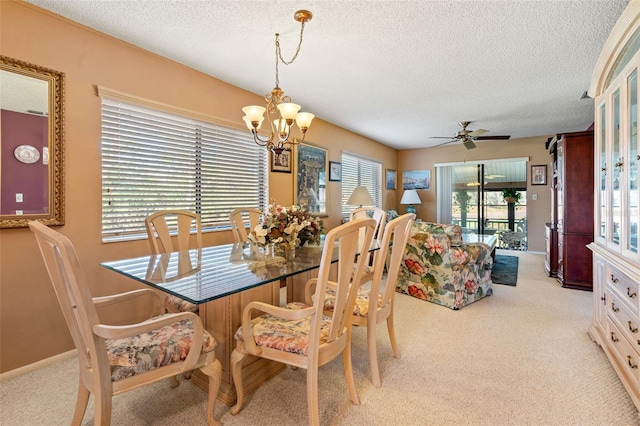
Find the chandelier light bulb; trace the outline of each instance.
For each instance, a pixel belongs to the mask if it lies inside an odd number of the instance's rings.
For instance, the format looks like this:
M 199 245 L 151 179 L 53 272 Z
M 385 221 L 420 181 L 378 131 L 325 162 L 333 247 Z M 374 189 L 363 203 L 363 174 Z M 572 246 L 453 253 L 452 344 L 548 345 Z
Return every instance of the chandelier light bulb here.
M 312 120 L 316 117 L 312 114 L 307 112 L 301 112 L 296 115 L 295 121 L 296 120 L 297 125 L 303 133 L 310 127 Z

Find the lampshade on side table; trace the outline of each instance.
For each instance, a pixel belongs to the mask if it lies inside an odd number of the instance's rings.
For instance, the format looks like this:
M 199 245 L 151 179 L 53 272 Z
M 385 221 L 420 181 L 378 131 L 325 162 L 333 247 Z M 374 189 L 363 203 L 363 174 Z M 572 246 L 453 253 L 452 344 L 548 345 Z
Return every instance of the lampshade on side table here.
M 421 204 L 421 200 L 416 190 L 405 190 L 399 204 L 409 204 L 405 212 L 410 213 L 416 214 L 416 210 L 413 204 Z

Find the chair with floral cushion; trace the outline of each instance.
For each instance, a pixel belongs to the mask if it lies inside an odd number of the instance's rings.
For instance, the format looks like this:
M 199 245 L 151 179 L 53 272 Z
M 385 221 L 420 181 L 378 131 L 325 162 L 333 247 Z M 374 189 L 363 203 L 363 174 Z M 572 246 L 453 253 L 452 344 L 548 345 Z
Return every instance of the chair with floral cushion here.
M 491 270 L 493 265 L 490 246 L 483 243 L 463 243 L 461 227 L 457 225 L 425 222 L 414 222 L 409 240 L 406 246 L 396 288 L 400 292 L 456 310 L 492 294 Z
M 200 215 L 186 210 L 162 210 L 149 215 L 145 220 L 145 224 L 151 249 L 153 254 L 162 254 L 180 251 L 188 250 L 193 248 L 202 249 L 203 245 L 201 220 Z M 168 312 L 198 312 L 198 306 L 173 295 L 165 295 L 165 304 Z M 195 230 L 195 236 L 196 244 L 192 247 L 191 240 L 191 231 Z
M 259 223 L 263 212 L 260 209 L 254 208 L 239 208 L 231 211 L 229 215 L 233 235 L 235 243 L 242 243 L 248 240 L 247 225 L 250 233 Z M 248 224 L 245 220 L 245 216 L 248 220 Z
M 307 396 L 309 424 L 319 425 L 318 392 L 318 368 L 341 354 L 346 378 L 351 399 L 354 404 L 360 404 L 353 377 L 351 357 L 351 329 L 352 313 L 360 282 L 358 273 L 352 284 L 351 278 L 353 261 L 358 253 L 363 253 L 369 250 L 376 225 L 374 219 L 357 219 L 332 229 L 327 233 L 322 253 L 313 305 L 296 302 L 280 307 L 256 301 L 251 302 L 244 308 L 241 326 L 234 335 L 238 344 L 231 357 L 231 369 L 237 395 L 237 404 L 231 409 L 231 414 L 236 415 L 241 411 L 244 399 L 242 376 L 243 363 L 248 354 L 306 369 L 307 383 Z M 325 316 L 323 310 L 325 293 L 328 285 L 334 250 L 338 250 L 337 279 L 335 283 L 335 308 L 331 316 Z M 365 256 L 358 256 L 358 268 L 364 268 Z M 291 406 L 283 400 L 282 411 L 290 410 Z M 365 229 L 364 237 L 360 237 L 360 229 Z M 260 311 L 264 314 L 256 316 Z
M 69 239 L 39 222 L 33 221 L 28 224 L 35 236 L 71 335 L 77 350 L 79 365 L 79 383 L 77 401 L 71 424 L 78 425 L 82 423 L 90 395 L 94 394 L 95 408 L 94 425 L 107 425 L 111 424 L 112 396 L 197 368 L 208 377 L 207 421 L 209 425 L 219 424 L 213 416 L 222 373 L 221 365 L 215 356 L 216 341 L 203 327 L 200 317 L 189 312 L 165 315 L 162 300 L 156 292 L 150 289 L 141 289 L 115 295 L 92 298 L 75 250 Z M 98 312 L 102 309 L 122 313 L 130 319 L 134 316 L 135 323 L 112 325 L 101 323 Z
M 382 248 L 374 253 L 374 273 L 370 286 L 361 285 L 354 307 L 352 324 L 367 327 L 367 341 L 371 378 L 374 386 L 380 387 L 381 383 L 377 359 L 376 326 L 386 320 L 392 350 L 395 358 L 400 359 L 400 353 L 396 342 L 393 321 L 394 299 L 396 282 L 405 249 L 416 214 L 406 214 L 388 222 L 385 227 L 382 239 L 380 243 Z M 334 308 L 335 296 L 334 290 L 330 285 L 325 300 L 325 314 L 330 315 Z M 311 279 L 307 284 L 305 295 L 308 304 L 315 283 Z M 383 272 L 387 264 L 387 278 L 383 286 Z

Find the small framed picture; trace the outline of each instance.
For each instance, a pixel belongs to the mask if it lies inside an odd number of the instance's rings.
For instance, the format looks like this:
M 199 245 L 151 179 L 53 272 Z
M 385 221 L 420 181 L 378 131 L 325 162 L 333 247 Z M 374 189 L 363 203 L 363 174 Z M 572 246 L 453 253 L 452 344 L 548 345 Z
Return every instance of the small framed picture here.
M 271 171 L 276 172 L 291 173 L 292 170 L 291 165 L 291 151 L 285 150 L 279 155 L 277 155 L 273 152 L 271 152 Z
M 392 169 L 386 169 L 386 174 L 385 178 L 386 184 L 386 189 L 389 190 L 396 190 L 397 188 L 397 171 Z
M 547 165 L 531 165 L 531 185 L 547 185 Z
M 335 181 L 340 182 L 342 178 L 342 166 L 340 162 L 337 162 L 329 161 L 329 181 Z

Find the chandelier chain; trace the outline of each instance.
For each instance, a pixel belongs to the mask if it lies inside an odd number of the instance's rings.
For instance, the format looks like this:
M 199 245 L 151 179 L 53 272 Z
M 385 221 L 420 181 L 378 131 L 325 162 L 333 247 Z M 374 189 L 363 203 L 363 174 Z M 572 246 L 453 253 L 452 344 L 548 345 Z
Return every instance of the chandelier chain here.
M 297 47 L 295 53 L 291 59 L 291 60 L 287 61 L 282 57 L 282 53 L 280 44 L 279 39 L 279 35 L 280 34 L 276 33 L 276 38 L 275 42 L 276 48 L 276 78 L 275 85 L 279 87 L 279 60 L 285 65 L 289 65 L 293 63 L 296 59 L 300 51 L 303 40 L 303 35 L 305 23 L 303 20 L 301 23 L 301 28 L 298 46 Z

